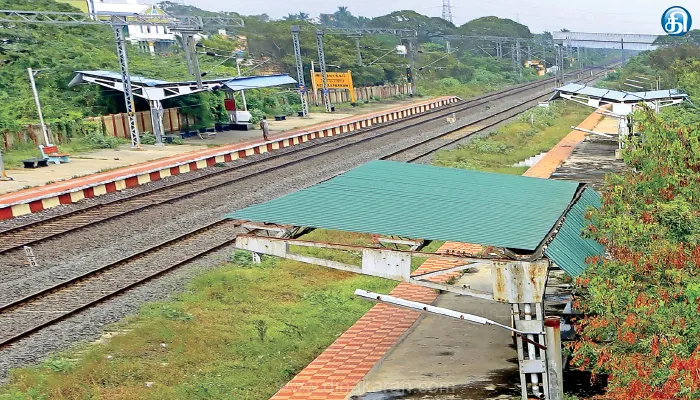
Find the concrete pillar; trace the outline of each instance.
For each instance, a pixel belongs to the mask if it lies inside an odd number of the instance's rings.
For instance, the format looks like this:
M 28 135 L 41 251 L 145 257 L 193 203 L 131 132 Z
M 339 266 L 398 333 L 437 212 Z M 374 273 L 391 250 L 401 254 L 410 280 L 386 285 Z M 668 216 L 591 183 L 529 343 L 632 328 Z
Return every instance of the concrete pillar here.
M 163 137 L 164 133 L 163 122 L 163 109 L 161 101 L 157 100 L 150 100 L 150 108 L 151 120 L 153 129 L 153 133 L 156 138 L 156 146 L 163 146 Z
M 549 389 L 549 400 L 564 400 L 563 385 L 563 363 L 561 346 L 560 317 L 557 316 L 545 317 L 544 324 L 545 328 L 547 363 L 547 370 Z

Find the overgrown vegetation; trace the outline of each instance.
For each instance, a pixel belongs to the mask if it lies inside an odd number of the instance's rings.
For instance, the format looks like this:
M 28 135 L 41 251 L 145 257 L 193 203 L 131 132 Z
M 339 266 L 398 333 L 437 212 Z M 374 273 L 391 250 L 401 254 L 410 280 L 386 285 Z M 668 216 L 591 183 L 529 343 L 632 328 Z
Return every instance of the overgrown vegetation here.
M 473 139 L 467 143 L 451 150 L 439 151 L 435 157 L 434 164 L 441 166 L 514 174 L 519 175 L 526 171 L 529 167 L 514 167 L 513 165 L 528 158 L 549 150 L 571 131 L 571 127 L 579 124 L 584 118 L 590 114 L 590 109 L 570 102 L 553 102 L 548 108 L 542 107 L 536 107 L 520 115 L 516 121 L 499 128 L 487 137 Z
M 136 316 L 113 329 L 127 329 L 126 333 L 117 335 L 102 345 L 91 345 L 50 358 L 39 367 L 13 371 L 11 383 L 0 390 L 1 400 L 99 398 L 126 399 L 267 399 L 314 358 L 371 307 L 372 303 L 356 298 L 352 293 L 359 287 L 385 294 L 395 286 L 395 282 L 282 260 L 264 258 L 262 264 L 253 264 L 248 252 L 233 253 L 232 263 L 197 277 L 184 292 L 173 300 L 148 305 Z
M 634 113 L 635 129 L 639 136 L 628 141 L 623 152 L 624 161 L 634 170 L 624 174 L 607 177 L 602 209 L 593 213 L 589 234 L 606 246 L 609 257 L 591 260 L 587 271 L 577 282 L 576 308 L 587 314 L 577 325 L 581 338 L 573 345 L 575 366 L 608 376 L 609 387 L 605 399 L 695 399 L 700 397 L 700 319 L 700 205 L 698 201 L 700 177 L 700 114 L 695 107 L 666 108 L 659 116 L 649 109 Z M 696 46 L 684 45 L 640 54 L 608 82 L 617 85 L 627 77 L 642 73 L 661 76 L 663 89 L 678 85 L 695 99 L 700 92 L 700 54 Z

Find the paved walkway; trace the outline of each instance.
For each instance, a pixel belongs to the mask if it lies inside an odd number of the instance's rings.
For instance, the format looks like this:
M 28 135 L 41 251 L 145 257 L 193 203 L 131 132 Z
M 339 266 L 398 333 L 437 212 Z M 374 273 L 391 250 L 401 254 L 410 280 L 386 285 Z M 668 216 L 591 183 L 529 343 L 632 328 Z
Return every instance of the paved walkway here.
M 418 312 L 382 304 L 377 304 L 287 384 L 272 397 L 273 400 L 335 400 L 345 399 L 375 365 L 382 360 L 410 329 L 420 316 Z M 525 176 L 544 178 L 548 178 L 558 165 L 570 155 L 574 147 L 585 138 L 585 133 L 578 131 L 573 131 L 563 139 L 538 163 L 526 171 Z M 394 296 L 429 304 L 434 302 L 438 296 L 434 290 L 401 282 L 390 294 Z M 447 260 L 428 259 L 413 274 L 418 274 L 452 267 L 458 264 Z M 460 243 L 448 242 L 439 248 L 438 253 L 456 250 L 472 253 L 478 252 L 481 246 Z M 579 126 L 592 130 L 600 120 L 601 114 L 592 114 Z M 445 281 L 458 274 L 451 274 L 432 279 Z

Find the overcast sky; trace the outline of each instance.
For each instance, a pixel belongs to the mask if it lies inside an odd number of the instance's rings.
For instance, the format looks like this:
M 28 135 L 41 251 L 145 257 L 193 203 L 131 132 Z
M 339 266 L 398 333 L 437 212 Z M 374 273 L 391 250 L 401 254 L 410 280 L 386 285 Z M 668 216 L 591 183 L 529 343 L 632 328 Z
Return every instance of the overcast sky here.
M 663 0 L 590 0 L 573 2 L 569 0 L 500 0 L 496 1 L 472 0 L 451 0 L 454 23 L 460 25 L 475 18 L 492 15 L 517 20 L 526 25 L 534 32 L 551 31 L 566 28 L 572 31 L 618 33 L 640 33 L 663 34 L 660 22 L 663 11 L 669 7 L 676 5 L 685 7 L 696 19 L 693 28 L 700 28 L 700 1 L 678 0 L 673 1 Z M 433 16 L 441 16 L 442 0 L 412 0 L 390 1 L 364 0 L 307 0 L 301 1 L 279 0 L 179 0 L 191 5 L 213 11 L 234 11 L 246 15 L 266 13 L 274 18 L 280 18 L 285 15 L 302 11 L 317 17 L 319 13 L 332 13 L 340 6 L 348 6 L 352 14 L 370 17 L 380 16 L 401 9 L 412 9 L 422 14 Z

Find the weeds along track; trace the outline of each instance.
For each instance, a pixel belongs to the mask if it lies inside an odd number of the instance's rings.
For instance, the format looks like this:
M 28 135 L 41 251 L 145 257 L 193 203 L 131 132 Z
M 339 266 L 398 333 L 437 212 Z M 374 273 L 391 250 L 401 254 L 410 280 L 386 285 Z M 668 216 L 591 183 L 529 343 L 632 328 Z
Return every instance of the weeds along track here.
M 56 215 L 0 231 L 0 254 L 45 240 L 67 234 L 82 228 L 146 209 L 153 206 L 167 203 L 194 196 L 218 187 L 235 184 L 239 181 L 304 161 L 323 154 L 346 151 L 351 147 L 385 136 L 399 134 L 404 130 L 471 110 L 494 101 L 502 101 L 506 98 L 516 97 L 530 91 L 546 87 L 552 83 L 552 78 L 520 85 L 492 93 L 467 101 L 463 101 L 435 109 L 428 113 L 415 115 L 399 120 L 323 139 L 317 139 L 300 146 L 267 153 L 266 156 L 254 161 L 240 160 L 244 163 L 220 168 L 213 168 L 204 175 L 183 178 L 164 187 L 146 187 L 138 192 L 102 203 Z M 496 117 L 503 112 L 491 112 L 488 118 Z
M 547 96 L 534 96 L 498 112 L 498 114 L 486 116 L 464 125 L 455 127 L 442 134 L 432 137 L 383 157 L 382 159 L 406 162 L 414 162 L 431 154 L 441 149 L 461 141 L 471 136 L 485 132 L 499 124 L 519 114 L 533 106 L 533 103 L 540 101 Z M 604 75 L 604 70 L 577 82 L 588 83 L 597 79 Z
M 0 324 L 3 328 L 0 332 L 0 350 L 41 329 L 65 319 L 85 309 L 96 305 L 206 254 L 217 250 L 234 242 L 238 227 L 231 221 L 222 220 L 179 236 L 173 239 L 149 248 L 139 253 L 103 266 L 5 305 L 0 305 Z

